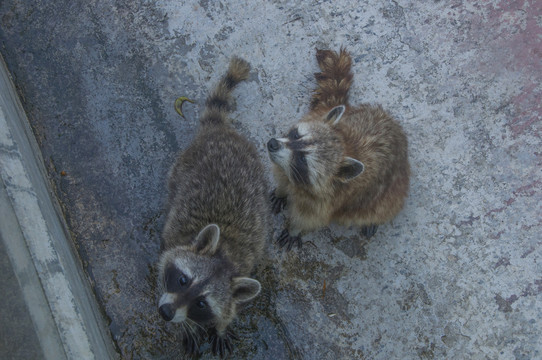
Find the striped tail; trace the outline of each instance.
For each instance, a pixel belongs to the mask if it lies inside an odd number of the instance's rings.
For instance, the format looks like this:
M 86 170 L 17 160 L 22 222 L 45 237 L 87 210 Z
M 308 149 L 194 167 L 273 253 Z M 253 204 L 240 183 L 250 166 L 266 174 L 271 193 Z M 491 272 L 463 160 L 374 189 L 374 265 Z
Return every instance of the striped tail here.
M 329 50 L 317 50 L 316 54 L 316 58 L 321 71 L 314 74 L 318 86 L 313 93 L 310 106 L 311 110 L 315 110 L 319 109 L 328 110 L 336 106 L 348 104 L 348 93 L 352 83 L 353 75 L 350 70 L 352 61 L 348 52 L 342 47 L 339 53 Z
M 247 79 L 250 71 L 250 64 L 246 61 L 237 57 L 231 59 L 227 73 L 222 78 L 206 100 L 205 109 L 199 121 L 204 125 L 215 125 L 227 123 L 229 113 L 231 106 L 231 92 L 239 82 Z

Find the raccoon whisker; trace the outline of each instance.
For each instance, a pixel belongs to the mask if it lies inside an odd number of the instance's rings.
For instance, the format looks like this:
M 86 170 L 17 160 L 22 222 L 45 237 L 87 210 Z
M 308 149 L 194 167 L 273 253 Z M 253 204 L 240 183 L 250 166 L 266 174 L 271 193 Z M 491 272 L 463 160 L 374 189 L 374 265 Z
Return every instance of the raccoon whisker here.
M 194 322 L 189 319 L 187 319 L 184 323 L 187 327 L 190 330 L 188 331 L 193 339 L 196 340 L 200 337 L 199 336 L 197 333 L 197 332 L 192 325 L 196 323 Z
M 207 330 L 200 324 L 192 320 L 188 319 L 187 319 L 191 324 L 195 325 L 201 329 L 205 334 L 206 336 L 207 334 Z
M 185 322 L 182 323 L 182 328 L 184 333 L 187 337 L 191 335 L 192 333 L 191 329 L 187 323 Z
M 187 322 L 183 322 L 181 326 L 184 332 L 183 339 L 183 343 L 185 347 L 185 351 L 189 353 L 193 353 L 198 351 L 199 335 L 195 334 L 193 330 Z
M 311 174 L 312 184 L 315 186 L 320 187 L 325 185 L 325 179 L 327 179 L 329 175 L 326 171 L 327 171 L 324 167 L 320 166 L 316 166 L 319 164 L 312 162 L 314 161 L 310 161 L 310 163 L 309 167 L 311 170 Z
M 326 175 L 323 170 L 318 167 L 313 167 L 312 170 L 316 175 L 316 179 L 322 179 L 326 177 Z
M 293 177 L 296 179 L 301 179 L 301 175 L 299 171 L 294 165 L 290 165 L 290 168 L 293 174 Z
M 194 331 L 192 327 L 188 321 L 190 320 L 188 319 L 186 319 L 182 324 L 186 334 L 188 335 L 192 335 Z
M 186 338 L 190 338 L 193 342 L 197 342 L 197 340 L 198 340 L 193 328 L 191 326 L 188 322 L 183 322 L 182 325 L 184 332 Z
M 183 323 L 182 322 L 180 327 L 183 333 L 183 335 L 187 335 L 187 332 L 185 328 L 185 324 Z
M 183 323 L 181 323 L 181 326 L 180 326 L 182 334 L 182 338 L 184 339 L 189 337 L 189 335 L 185 327 L 185 324 Z

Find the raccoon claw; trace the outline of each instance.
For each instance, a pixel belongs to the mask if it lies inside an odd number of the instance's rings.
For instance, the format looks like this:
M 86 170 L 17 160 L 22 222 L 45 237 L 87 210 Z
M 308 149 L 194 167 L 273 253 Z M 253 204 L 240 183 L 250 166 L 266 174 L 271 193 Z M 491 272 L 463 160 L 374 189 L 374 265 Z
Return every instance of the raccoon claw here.
M 277 240 L 277 242 L 282 249 L 285 246 L 287 246 L 287 251 L 290 251 L 295 242 L 295 244 L 297 244 L 298 249 L 300 249 L 302 245 L 301 237 L 299 236 L 292 236 L 290 235 L 288 230 L 286 228 L 281 234 Z
M 199 346 L 196 339 L 192 336 L 187 336 L 183 338 L 183 343 L 184 349 L 186 354 L 195 354 L 199 353 Z
M 370 238 L 376 234 L 378 227 L 378 225 L 376 225 L 372 224 L 374 225 L 363 226 L 361 230 L 362 234 L 368 238 Z
M 238 336 L 231 330 L 227 330 L 225 335 L 223 337 L 219 335 L 216 330 L 210 335 L 209 342 L 211 345 L 211 349 L 214 355 L 218 355 L 222 358 L 227 354 L 231 354 L 233 350 L 232 340 L 239 340 Z
M 272 210 L 274 214 L 277 214 L 285 208 L 286 204 L 286 197 L 278 197 L 276 194 L 276 190 L 273 190 L 270 195 L 270 199 L 272 206 Z

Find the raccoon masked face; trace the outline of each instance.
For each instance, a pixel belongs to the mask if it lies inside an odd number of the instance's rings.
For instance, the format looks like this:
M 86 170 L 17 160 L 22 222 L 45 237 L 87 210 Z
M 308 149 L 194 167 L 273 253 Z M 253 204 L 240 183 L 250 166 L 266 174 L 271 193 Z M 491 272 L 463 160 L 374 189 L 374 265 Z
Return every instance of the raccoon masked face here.
M 167 251 L 162 255 L 159 265 L 159 283 L 163 288 L 163 294 L 160 299 L 158 312 L 164 320 L 177 323 L 196 323 L 204 326 L 213 324 L 226 313 L 231 312 L 231 308 L 238 302 L 249 300 L 258 294 L 261 287 L 258 281 L 247 278 L 233 277 L 233 265 L 218 252 L 218 245 L 221 231 L 217 225 L 212 224 L 205 227 L 198 235 L 191 246 L 174 248 Z
M 350 180 L 359 175 L 363 170 L 363 164 L 357 160 L 344 156 L 344 144 L 334 128 L 345 111 L 344 105 L 333 108 L 323 119 L 316 119 L 310 114 L 291 129 L 285 137 L 277 139 L 273 138 L 268 141 L 267 146 L 270 159 L 285 172 L 291 182 L 297 185 L 319 188 L 328 185 L 331 180 L 336 179 L 345 182 Z
M 211 323 L 216 316 L 210 304 L 213 303 L 212 294 L 208 287 L 211 285 L 208 277 L 199 275 L 197 277 L 192 275 L 190 268 L 184 267 L 183 261 L 175 261 L 181 259 L 177 259 L 166 265 L 163 276 L 165 291 L 159 302 L 159 312 L 164 320 L 178 323 L 182 323 L 188 319 L 201 324 Z

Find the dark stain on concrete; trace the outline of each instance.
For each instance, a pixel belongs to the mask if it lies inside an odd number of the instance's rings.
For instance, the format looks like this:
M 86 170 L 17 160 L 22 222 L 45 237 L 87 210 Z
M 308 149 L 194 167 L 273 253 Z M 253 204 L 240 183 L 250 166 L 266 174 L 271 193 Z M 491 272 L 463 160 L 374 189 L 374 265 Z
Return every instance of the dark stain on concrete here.
M 498 308 L 499 311 L 507 313 L 508 312 L 512 312 L 513 310 L 512 306 L 511 305 L 519 298 L 515 295 L 513 295 L 507 299 L 504 299 L 500 294 L 496 294 L 495 296 L 495 300 L 497 304 Z
M 496 262 L 494 267 L 495 269 L 501 266 L 502 266 L 506 267 L 510 265 L 510 259 L 507 257 L 502 257 Z
M 472 214 L 465 220 L 463 220 L 459 222 L 458 226 L 461 227 L 466 225 L 471 226 L 473 225 L 474 221 L 476 221 L 480 220 L 480 216 L 475 216 Z
M 529 283 L 526 288 L 525 288 L 521 294 L 522 297 L 529 296 L 537 296 L 541 294 L 542 292 L 542 278 L 536 280 L 532 283 Z
M 418 283 L 416 284 L 412 284 L 408 290 L 404 294 L 402 299 L 397 301 L 397 303 L 403 311 L 407 311 L 416 306 L 416 304 L 419 300 L 423 306 L 432 306 L 432 301 L 427 293 L 423 284 Z

